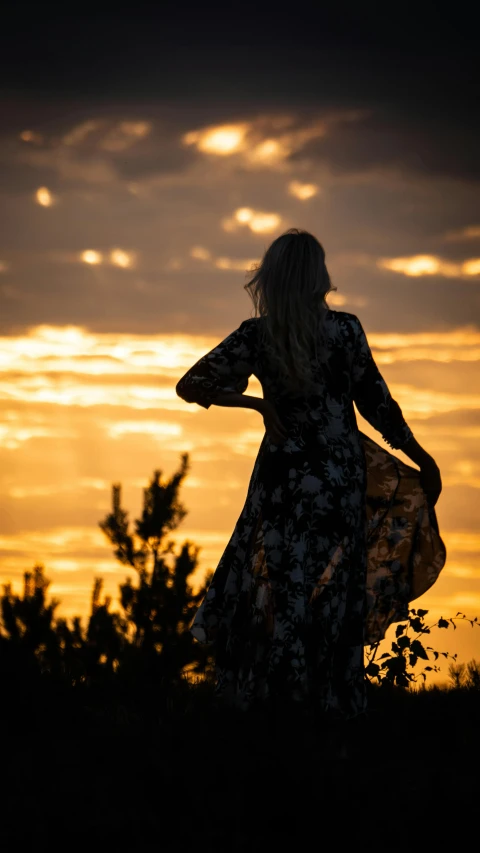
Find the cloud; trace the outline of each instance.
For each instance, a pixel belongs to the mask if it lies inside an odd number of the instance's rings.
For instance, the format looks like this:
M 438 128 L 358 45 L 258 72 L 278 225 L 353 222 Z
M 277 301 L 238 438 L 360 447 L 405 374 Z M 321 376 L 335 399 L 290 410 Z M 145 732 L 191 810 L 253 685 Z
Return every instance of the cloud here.
M 330 166 L 334 173 L 348 174 L 380 167 L 387 167 L 426 177 L 447 177 L 466 182 L 477 182 L 480 178 L 480 167 L 478 157 L 478 129 L 467 118 L 451 121 L 445 120 L 445 114 L 424 111 L 412 101 L 407 115 L 396 105 L 376 104 L 373 96 L 371 106 L 362 113 L 361 120 L 351 123 L 332 124 L 329 133 L 321 138 L 311 138 L 301 154 L 322 161 Z M 299 153 L 293 153 L 292 158 L 300 157 Z
M 471 240 L 480 240 L 480 225 L 470 225 L 459 229 L 450 231 L 446 233 L 444 239 L 448 242 L 455 242 Z
M 325 111 L 321 117 L 311 115 L 309 119 L 300 119 L 298 115 L 290 113 L 256 116 L 237 123 L 212 125 L 191 131 L 183 135 L 182 141 L 185 146 L 195 146 L 198 151 L 207 156 L 236 159 L 246 170 L 271 169 L 285 171 L 288 167 L 288 160 L 306 149 L 313 140 L 323 139 L 335 129 L 349 123 L 357 123 L 368 115 L 370 111 L 358 110 L 335 110 Z
M 377 261 L 377 265 L 381 268 L 404 274 L 411 277 L 430 276 L 434 275 L 449 278 L 463 278 L 467 280 L 476 280 L 480 282 L 480 258 L 471 258 L 458 263 L 450 261 L 431 255 L 417 255 L 412 257 L 382 258 Z
M 222 220 L 222 226 L 224 230 L 230 233 L 238 230 L 243 227 L 247 227 L 251 231 L 256 234 L 272 233 L 280 229 L 282 222 L 281 216 L 274 212 L 268 212 L 256 211 L 247 207 L 243 207 L 234 211 L 233 215 Z

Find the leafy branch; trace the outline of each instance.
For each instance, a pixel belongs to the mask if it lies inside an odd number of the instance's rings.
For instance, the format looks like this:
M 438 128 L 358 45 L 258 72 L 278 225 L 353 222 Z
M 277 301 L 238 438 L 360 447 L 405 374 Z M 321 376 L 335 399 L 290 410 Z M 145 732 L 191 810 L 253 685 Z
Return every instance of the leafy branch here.
M 480 626 L 478 618 L 470 619 L 459 611 L 456 616 L 446 619 L 442 617 L 436 622 L 426 626 L 424 617 L 428 614 L 428 610 L 410 608 L 407 622 L 397 625 L 395 633 L 396 640 L 392 642 L 391 651 L 383 653 L 375 663 L 375 658 L 380 645 L 380 641 L 372 645 L 367 656 L 367 662 L 365 673 L 369 681 L 407 688 L 421 676 L 425 684 L 427 676 L 426 672 L 440 672 L 440 667 L 435 663 L 441 655 L 454 661 L 457 659 L 457 654 L 452 655 L 447 652 L 439 652 L 431 646 L 424 646 L 420 638 L 425 634 L 429 634 L 434 627 L 443 628 L 449 628 L 451 624 L 456 630 L 456 621 L 467 621 L 473 626 Z M 432 661 L 427 652 L 433 652 L 433 666 L 429 664 L 419 672 L 415 672 L 415 668 L 420 661 Z M 409 635 L 409 631 L 413 632 L 413 636 Z

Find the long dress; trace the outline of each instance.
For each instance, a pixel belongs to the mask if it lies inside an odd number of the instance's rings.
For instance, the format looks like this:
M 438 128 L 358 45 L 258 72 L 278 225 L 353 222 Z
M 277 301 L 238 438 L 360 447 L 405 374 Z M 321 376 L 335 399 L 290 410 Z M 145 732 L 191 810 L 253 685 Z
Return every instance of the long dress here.
M 245 503 L 190 630 L 197 641 L 212 644 L 216 665 L 216 693 L 232 705 L 246 710 L 269 698 L 305 700 L 330 718 L 350 719 L 366 713 L 367 705 L 364 647 L 380 641 L 391 623 L 407 618 L 409 603 L 433 585 L 447 557 L 433 507 L 428 504 L 419 481 L 419 470 L 407 465 L 359 431 L 353 404 L 393 449 L 401 448 L 413 434 L 377 367 L 360 321 L 355 314 L 327 309 L 324 319 L 328 352 L 326 364 L 318 366 L 318 393 L 300 396 L 287 393 L 261 348 L 260 318 L 249 318 L 188 370 L 175 386 L 182 400 L 208 409 L 220 393 L 246 391 L 251 374 L 259 379 L 265 397 L 273 402 L 289 436 L 279 445 L 265 433 L 254 464 Z

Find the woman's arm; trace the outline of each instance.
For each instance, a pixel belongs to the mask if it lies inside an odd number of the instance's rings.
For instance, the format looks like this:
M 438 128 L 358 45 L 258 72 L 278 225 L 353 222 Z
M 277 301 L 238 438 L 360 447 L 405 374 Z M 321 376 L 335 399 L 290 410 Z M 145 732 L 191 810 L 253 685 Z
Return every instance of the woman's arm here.
M 245 406 L 243 394 L 247 389 L 249 379 L 255 368 L 257 340 L 256 326 L 251 319 L 243 322 L 239 328 L 229 335 L 215 347 L 196 362 L 176 384 L 176 394 L 188 403 L 195 403 L 207 409 L 220 398 L 229 396 L 229 400 L 221 405 Z M 257 407 L 247 403 L 248 409 Z
M 261 413 L 263 413 L 266 401 L 262 398 L 244 394 L 229 392 L 228 393 L 217 395 L 212 401 L 212 405 L 217 405 L 229 407 L 238 407 L 256 410 Z
M 420 445 L 413 436 L 408 439 L 409 440 L 398 448 L 404 453 L 416 464 L 420 467 L 424 466 L 427 464 L 434 463 L 433 457 Z

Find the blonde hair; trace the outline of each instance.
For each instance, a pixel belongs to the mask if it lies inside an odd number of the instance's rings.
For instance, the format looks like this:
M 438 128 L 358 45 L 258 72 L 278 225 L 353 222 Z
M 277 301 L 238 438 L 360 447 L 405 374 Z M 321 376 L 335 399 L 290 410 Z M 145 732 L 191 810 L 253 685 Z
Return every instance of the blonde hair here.
M 251 278 L 244 286 L 253 302 L 256 316 L 264 319 L 261 325 L 264 349 L 278 371 L 289 392 L 294 394 L 314 392 L 317 386 L 314 380 L 315 368 L 327 359 L 323 323 L 328 307 L 325 300 L 326 295 L 337 288 L 333 286 L 325 263 L 325 251 L 317 239 L 306 231 L 293 227 L 277 238 L 267 249 L 260 264 L 253 266 L 248 274 Z

